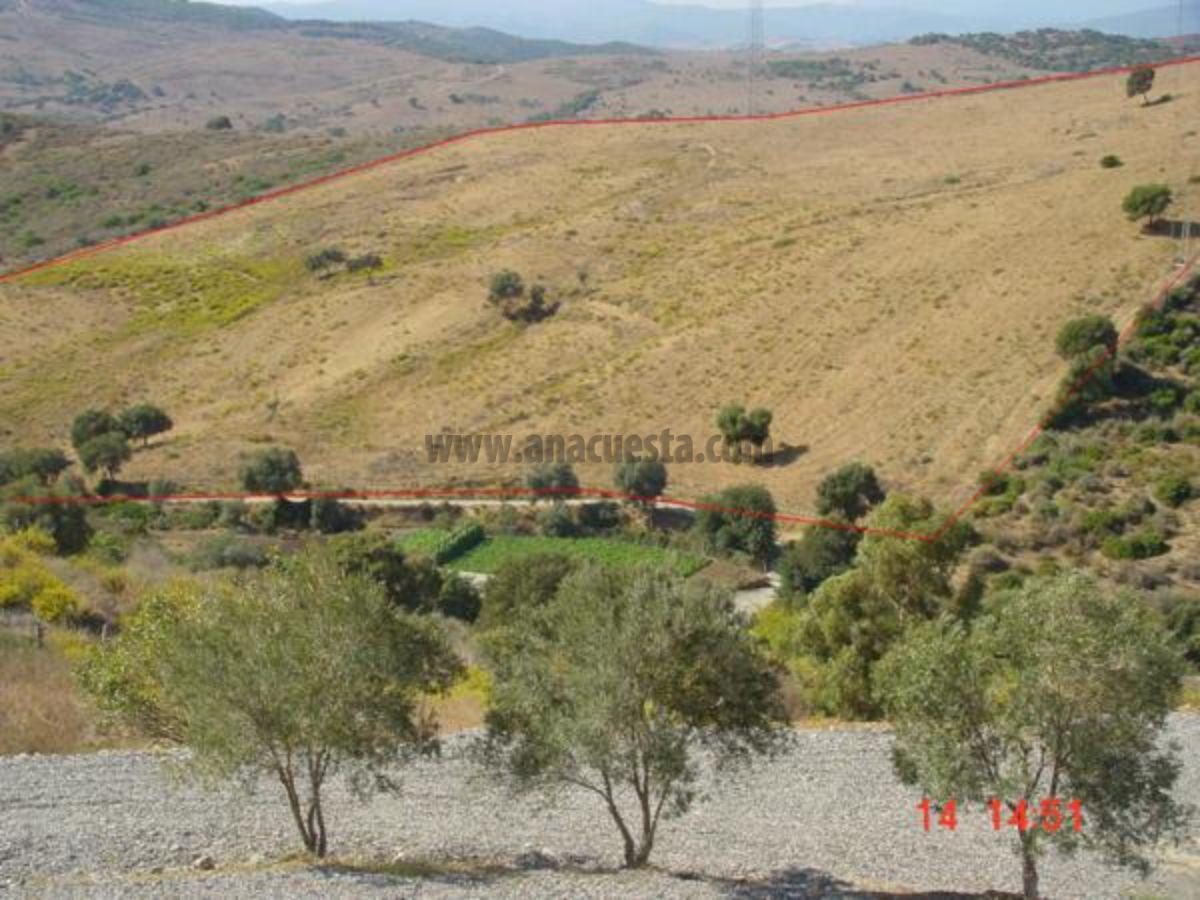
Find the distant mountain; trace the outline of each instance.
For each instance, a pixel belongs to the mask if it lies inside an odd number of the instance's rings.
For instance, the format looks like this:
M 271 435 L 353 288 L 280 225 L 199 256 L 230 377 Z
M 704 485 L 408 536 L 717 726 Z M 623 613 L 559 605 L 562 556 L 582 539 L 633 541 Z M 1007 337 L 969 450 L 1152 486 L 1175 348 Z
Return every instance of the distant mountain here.
M 1180 34 L 1179 5 L 1174 5 L 1142 10 L 1131 14 L 1106 17 L 1092 20 L 1086 23 L 1087 27 L 1104 32 L 1147 38 L 1173 37 Z M 1183 35 L 1200 34 L 1200 3 L 1193 2 L 1185 4 L 1182 31 Z
M 573 3 L 551 6 L 542 0 L 457 0 L 451 3 L 444 0 L 329 0 L 310 4 L 264 4 L 269 10 L 288 18 L 315 18 L 339 21 L 391 21 L 415 19 L 453 27 L 483 26 L 533 38 L 555 38 L 588 43 L 619 41 L 662 47 L 728 46 L 746 42 L 747 14 L 741 9 L 718 9 L 695 5 L 663 5 L 640 0 L 607 0 L 595 4 Z M 876 43 L 898 40 L 929 31 L 965 31 L 975 20 L 963 16 L 887 4 L 852 6 L 836 3 L 821 3 L 795 8 L 769 8 L 766 13 L 771 42 L 795 41 L 827 44 Z
M 179 0 L 0 0 L 0 14 L 30 21 L 33 16 L 67 30 L 78 24 L 137 34 L 160 24 L 183 25 L 214 30 L 290 32 L 312 37 L 367 42 L 405 50 L 453 62 L 510 63 L 559 57 L 607 54 L 648 53 L 652 51 L 621 42 L 587 45 L 558 40 L 519 37 L 484 27 L 457 28 L 414 21 L 363 22 L 347 21 L 293 20 L 258 8 Z M 162 36 L 170 34 L 157 29 Z
M 32 11 L 54 14 L 66 20 L 101 25 L 117 25 L 128 22 L 158 22 L 215 26 L 239 30 L 258 29 L 280 29 L 289 27 L 289 23 L 283 18 L 259 8 L 180 0 L 0 0 L 0 11 Z
M 323 0 L 312 3 L 266 3 L 265 7 L 286 18 L 318 18 L 339 21 L 392 21 L 414 19 L 455 27 L 483 26 L 525 36 L 588 42 L 623 41 L 666 47 L 731 46 L 746 41 L 747 21 L 745 10 L 657 3 L 646 0 L 608 0 L 593 4 L 573 2 L 554 4 L 540 0 Z M 1070 26 L 1099 16 L 1122 17 L 1135 12 L 1145 0 L 1057 0 L 1051 5 L 1042 0 L 978 0 L 967 5 L 960 0 L 860 0 L 854 3 L 838 2 L 808 3 L 798 0 L 794 7 L 767 7 L 766 14 L 768 38 L 774 44 L 865 44 L 904 40 L 925 32 L 1011 31 L 1025 28 Z M 1130 25 L 1140 26 L 1135 14 Z

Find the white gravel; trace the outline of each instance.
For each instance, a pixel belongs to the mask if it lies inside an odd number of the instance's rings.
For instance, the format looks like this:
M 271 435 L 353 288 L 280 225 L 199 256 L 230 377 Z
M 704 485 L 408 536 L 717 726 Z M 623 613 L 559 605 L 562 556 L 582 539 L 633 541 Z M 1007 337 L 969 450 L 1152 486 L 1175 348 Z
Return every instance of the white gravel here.
M 0 895 L 68 897 L 385 897 L 798 897 L 879 896 L 894 892 L 949 892 L 1020 891 L 1020 872 L 1011 832 L 995 834 L 984 810 L 961 811 L 958 831 L 927 834 L 920 828 L 916 793 L 894 781 L 889 761 L 890 736 L 880 731 L 799 731 L 791 751 L 736 778 L 707 783 L 707 794 L 684 819 L 665 824 L 649 871 L 619 872 L 619 840 L 597 797 L 572 791 L 547 801 L 513 796 L 480 775 L 464 753 L 470 735 L 448 740 L 441 759 L 421 762 L 403 773 L 401 793 L 359 804 L 338 786 L 328 800 L 333 855 L 359 858 L 480 861 L 479 874 L 431 875 L 420 879 L 358 873 L 285 861 L 299 846 L 279 788 L 265 780 L 250 797 L 229 789 L 215 793 L 167 779 L 159 756 L 137 753 L 107 753 L 75 757 L 14 757 L 0 760 Z M 1069 860 L 1052 855 L 1042 865 L 1044 894 L 1055 898 L 1200 897 L 1200 842 L 1195 835 L 1144 883 L 1085 854 Z M 1170 734 L 1183 743 L 1186 768 L 1177 792 L 1191 802 L 1200 801 L 1200 716 L 1176 716 Z M 211 872 L 192 868 L 193 861 L 206 854 L 216 862 Z

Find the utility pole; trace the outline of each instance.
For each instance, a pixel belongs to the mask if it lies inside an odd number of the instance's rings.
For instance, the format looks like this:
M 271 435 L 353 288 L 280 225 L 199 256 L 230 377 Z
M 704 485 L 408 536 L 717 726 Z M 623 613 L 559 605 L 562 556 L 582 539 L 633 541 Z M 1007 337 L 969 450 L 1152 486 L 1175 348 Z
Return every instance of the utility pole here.
M 757 80 L 762 70 L 765 53 L 765 30 L 762 0 L 749 0 L 749 21 L 747 63 L 747 115 L 757 114 L 756 99 Z

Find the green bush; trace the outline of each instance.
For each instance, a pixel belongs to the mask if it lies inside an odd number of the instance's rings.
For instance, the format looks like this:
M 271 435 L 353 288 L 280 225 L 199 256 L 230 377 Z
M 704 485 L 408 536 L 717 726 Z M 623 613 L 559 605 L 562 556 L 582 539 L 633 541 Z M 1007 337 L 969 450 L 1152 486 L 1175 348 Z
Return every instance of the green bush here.
M 445 616 L 472 623 L 478 619 L 482 605 L 481 595 L 471 582 L 457 574 L 452 574 L 443 581 L 437 604 L 438 610 Z
M 807 529 L 800 541 L 788 544 L 783 551 L 777 566 L 780 577 L 780 595 L 789 600 L 805 596 L 828 579 L 844 572 L 852 565 L 862 535 L 853 531 L 821 527 Z
M 190 564 L 193 569 L 200 571 L 223 569 L 243 569 L 260 568 L 266 565 L 268 561 L 266 553 L 258 543 L 234 535 L 222 534 L 205 540 L 194 552 L 190 559 Z
M 1154 486 L 1154 497 L 1164 504 L 1173 508 L 1178 508 L 1193 497 L 1193 489 L 1189 478 L 1181 474 L 1171 473 L 1162 476 L 1157 479 Z
M 486 534 L 482 526 L 476 522 L 470 522 L 460 526 L 450 533 L 439 545 L 434 554 L 434 562 L 440 566 L 459 558 L 483 542 L 486 538 Z
M 1110 169 L 1120 168 L 1123 164 L 1122 160 L 1116 155 L 1109 154 L 1101 158 L 1100 162 L 1101 168 Z
M 1104 556 L 1115 560 L 1143 560 L 1169 553 L 1170 547 L 1163 536 L 1151 528 L 1127 537 L 1116 537 L 1106 540 L 1100 549 Z
M 1110 352 L 1115 351 L 1118 340 L 1118 333 L 1111 319 L 1106 316 L 1091 315 L 1069 321 L 1060 330 L 1056 339 L 1056 348 L 1060 356 L 1069 360 L 1090 352 L 1096 347 L 1103 347 Z

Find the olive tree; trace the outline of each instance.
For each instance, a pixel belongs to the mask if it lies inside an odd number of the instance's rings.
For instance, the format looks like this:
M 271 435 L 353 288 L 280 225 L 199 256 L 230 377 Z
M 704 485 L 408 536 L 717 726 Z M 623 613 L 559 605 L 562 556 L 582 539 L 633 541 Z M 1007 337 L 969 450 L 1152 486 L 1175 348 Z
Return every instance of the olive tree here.
M 256 452 L 244 465 L 241 472 L 241 480 L 245 490 L 256 493 L 282 495 L 296 488 L 302 484 L 302 474 L 299 460 L 294 451 L 281 448 L 268 448 Z
M 78 452 L 83 445 L 96 438 L 106 434 L 117 433 L 123 433 L 118 420 L 108 412 L 94 409 L 89 409 L 77 415 L 73 421 L 71 429 L 71 437 L 72 445 Z
M 847 521 L 856 521 L 885 499 L 885 493 L 873 469 L 863 463 L 850 463 L 825 477 L 817 487 L 817 508 L 820 515 L 827 516 L 832 515 L 844 517 Z
M 128 441 L 124 434 L 119 432 L 111 432 L 98 435 L 80 446 L 77 450 L 82 466 L 90 473 L 101 471 L 107 479 L 112 480 L 126 461 L 130 459 L 131 451 Z
M 1129 99 L 1140 95 L 1143 99 L 1143 105 L 1148 105 L 1148 94 L 1152 90 L 1156 76 L 1156 70 L 1150 66 L 1139 66 L 1130 73 L 1126 82 L 1126 91 Z
M 1108 316 L 1098 315 L 1090 315 L 1067 321 L 1059 331 L 1056 338 L 1056 350 L 1063 359 L 1072 360 L 1081 355 L 1089 353 L 1096 347 L 1103 347 L 1110 353 L 1116 353 L 1119 337 L 1116 327 Z
M 940 801 L 1002 802 L 1001 809 L 1016 816 L 1015 838 L 1022 862 L 1024 897 L 1038 897 L 1038 859 L 1051 846 L 1069 853 L 1081 846 L 1100 851 L 1116 863 L 1148 870 L 1147 847 L 1182 834 L 1191 811 L 1174 800 L 1170 793 L 1181 767 L 1173 747 L 1163 745 L 1163 729 L 1180 679 L 1181 659 L 1170 638 L 1140 597 L 1110 592 L 1083 574 L 1069 573 L 991 598 L 984 615 L 969 626 L 945 618 L 914 630 L 881 662 L 880 694 L 896 729 L 895 762 L 898 775 Z M 1081 803 L 1081 830 L 1058 822 L 1058 805 Z
M 625 866 L 642 867 L 651 856 L 661 818 L 686 813 L 695 795 L 700 748 L 709 750 L 719 766 L 743 761 L 776 748 L 782 716 L 776 669 L 764 658 L 728 594 L 706 582 L 685 583 L 669 572 L 647 569 L 624 573 L 588 565 L 566 578 L 547 605 L 532 610 L 488 648 L 495 674 L 484 757 L 521 787 L 551 790 L 572 786 L 600 798 L 622 838 Z
M 270 569 L 243 581 L 198 584 L 177 593 L 173 603 L 159 597 L 144 607 L 116 641 L 101 645 L 83 669 L 83 683 L 104 708 L 158 736 L 183 744 L 190 751 L 183 766 L 199 778 L 215 782 L 264 774 L 278 779 L 305 850 L 323 857 L 329 848 L 322 794 L 328 780 L 339 771 L 349 776 L 351 787 L 362 794 L 386 784 L 386 770 L 410 754 L 435 747 L 435 724 L 423 701 L 429 694 L 444 691 L 461 675 L 461 665 L 437 621 L 397 611 L 374 581 L 348 574 L 322 554 L 308 553 L 277 561 Z
M 572 467 L 565 462 L 552 462 L 533 467 L 526 476 L 526 484 L 532 490 L 535 501 L 543 495 L 551 495 L 560 498 L 565 495 L 577 494 L 580 486 L 578 479 Z
M 614 482 L 617 489 L 635 502 L 650 507 L 657 498 L 661 496 L 666 488 L 668 478 L 665 464 L 659 459 L 644 459 L 642 460 L 628 460 L 617 465 L 614 472 Z
M 141 440 L 143 447 L 148 445 L 150 438 L 169 431 L 174 425 L 172 419 L 161 409 L 151 404 L 140 404 L 122 411 L 118 417 L 118 422 L 122 431 L 132 440 Z
M 1156 221 L 1173 203 L 1174 197 L 1171 188 L 1164 184 L 1147 184 L 1134 187 L 1123 201 L 1122 207 L 1130 221 L 1147 220 L 1146 227 L 1151 228 Z
M 713 550 L 743 552 L 766 568 L 777 553 L 776 505 L 767 488 L 757 485 L 742 485 L 726 489 L 717 494 L 703 498 L 694 527 Z

